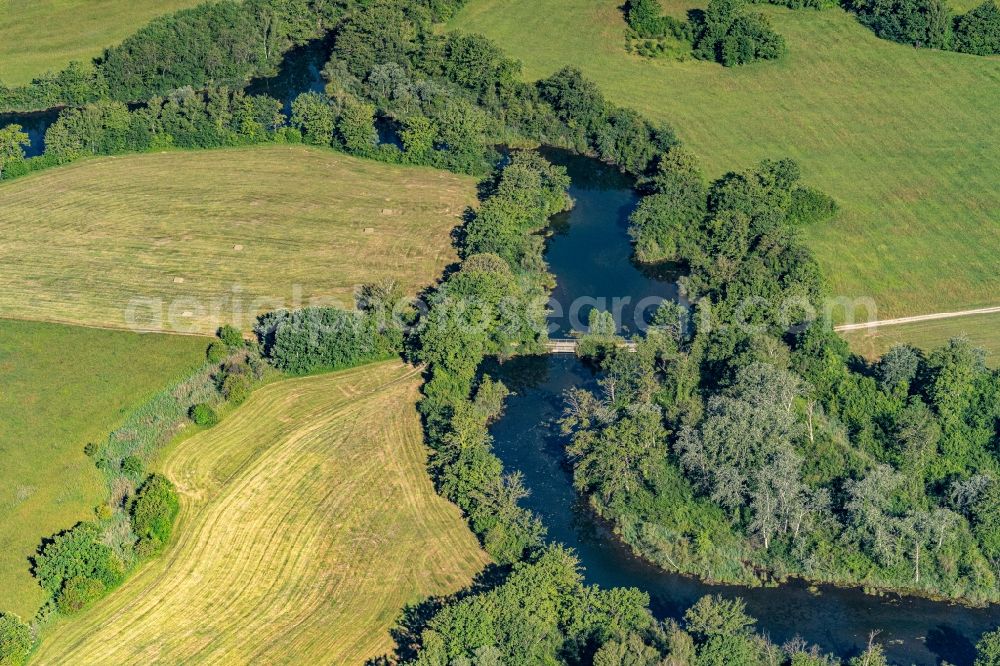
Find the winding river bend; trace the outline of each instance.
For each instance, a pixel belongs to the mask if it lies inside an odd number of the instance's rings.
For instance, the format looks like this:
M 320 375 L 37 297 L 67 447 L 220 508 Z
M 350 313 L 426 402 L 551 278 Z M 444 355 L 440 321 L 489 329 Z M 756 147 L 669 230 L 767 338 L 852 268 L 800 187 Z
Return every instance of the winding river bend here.
M 678 617 L 703 594 L 716 593 L 745 599 L 749 613 L 758 619 L 757 629 L 779 644 L 798 635 L 841 657 L 854 656 L 867 644 L 869 633 L 876 629 L 892 663 L 970 665 L 975 658 L 974 645 L 982 633 L 1000 624 L 1000 608 L 976 609 L 912 597 L 873 597 L 856 589 L 821 586 L 817 595 L 799 580 L 772 589 L 709 585 L 691 578 L 669 573 L 637 558 L 591 514 L 576 493 L 562 453 L 565 442 L 555 423 L 563 408 L 562 392 L 571 387 L 593 385 L 593 372 L 570 355 L 519 358 L 498 366 L 492 362 L 486 371 L 502 379 L 512 391 L 505 414 L 492 428 L 495 450 L 508 471 L 520 470 L 531 495 L 522 502 L 542 518 L 550 539 L 574 548 L 580 559 L 586 581 L 604 586 L 632 586 L 650 593 L 652 610 L 660 617 Z M 573 182 L 570 192 L 577 204 L 573 210 L 554 221 L 556 230 L 545 256 L 559 283 L 553 297 L 563 305 L 581 296 L 607 299 L 631 297 L 634 302 L 647 296 L 675 297 L 672 275 L 644 271 L 632 263 L 630 242 L 626 232 L 627 217 L 637 200 L 630 180 L 600 161 L 546 149 L 546 157 L 567 167 Z M 566 313 L 550 322 L 554 337 L 568 332 Z M 625 326 L 636 319 L 626 307 Z

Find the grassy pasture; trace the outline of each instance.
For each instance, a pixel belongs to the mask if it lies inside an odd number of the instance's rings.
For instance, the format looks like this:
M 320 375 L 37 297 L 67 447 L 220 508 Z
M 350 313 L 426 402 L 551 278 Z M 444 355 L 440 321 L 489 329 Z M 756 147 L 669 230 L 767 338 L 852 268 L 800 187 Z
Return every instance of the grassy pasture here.
M 131 411 L 172 380 L 178 379 L 203 363 L 207 339 L 182 336 L 148 335 L 0 319 L 0 515 L 0 607 L 30 619 L 45 596 L 30 574 L 28 559 L 43 538 L 93 515 L 93 507 L 104 498 L 104 489 L 99 472 L 82 450 L 87 442 L 101 440 Z
M 33 663 L 328 663 L 359 664 L 394 647 L 388 631 L 404 604 L 432 595 L 449 594 L 468 584 L 488 560 L 454 505 L 437 496 L 426 473 L 426 450 L 416 409 L 420 372 L 394 361 L 336 373 L 274 383 L 261 389 L 217 427 L 179 442 L 165 454 L 161 469 L 180 487 L 182 507 L 173 542 L 164 554 L 91 609 L 48 630 Z
M 0 316 L 126 328 L 130 303 L 138 329 L 209 333 L 226 321 L 249 329 L 255 312 L 333 301 L 349 306 L 356 286 L 383 276 L 398 279 L 411 294 L 434 281 L 455 257 L 449 234 L 475 199 L 475 180 L 432 169 L 395 166 L 300 146 L 271 146 L 254 148 L 148 154 L 87 160 L 0 185 Z
M 205 0 L 0 0 L 0 83 L 12 86 L 23 84 L 47 72 L 60 70 L 73 60 L 85 62 L 101 54 L 104 48 L 117 44 L 155 17 L 199 4 Z
M 1000 367 L 1000 314 L 991 314 L 973 315 L 951 319 L 936 320 L 883 327 L 871 330 L 857 330 L 840 333 L 848 341 L 854 350 L 870 359 L 877 358 L 894 345 L 901 343 L 908 343 L 926 351 L 945 345 L 951 337 L 967 337 L 974 345 L 987 351 L 987 364 L 992 367 Z
M 963 14 L 983 4 L 983 0 L 951 0 L 947 3 L 951 8 L 954 14 Z
M 916 49 L 879 39 L 840 8 L 820 12 L 760 6 L 788 42 L 790 52 L 784 60 L 733 68 L 697 61 L 650 60 L 624 52 L 624 23 L 617 0 L 562 1 L 558 0 L 472 0 L 450 27 L 491 37 L 524 63 L 527 79 L 541 78 L 565 65 L 575 65 L 596 82 L 611 100 L 672 123 L 682 140 L 697 153 L 712 177 L 770 157 L 791 156 L 802 164 L 805 180 L 833 195 L 843 210 L 836 220 L 806 232 L 836 295 L 874 297 L 880 318 L 996 305 L 1000 296 L 1000 129 L 995 117 L 1000 104 L 1000 59 Z M 672 13 L 681 15 L 692 4 L 664 1 Z

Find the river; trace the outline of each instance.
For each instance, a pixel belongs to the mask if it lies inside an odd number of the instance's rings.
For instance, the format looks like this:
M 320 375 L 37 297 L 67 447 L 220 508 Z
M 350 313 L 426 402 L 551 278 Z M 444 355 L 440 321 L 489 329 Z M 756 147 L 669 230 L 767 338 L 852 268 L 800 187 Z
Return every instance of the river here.
M 569 355 L 518 358 L 500 365 L 488 361 L 486 371 L 500 378 L 513 391 L 503 417 L 491 428 L 496 453 L 509 471 L 520 470 L 530 494 L 522 503 L 541 517 L 551 540 L 572 547 L 580 558 L 586 581 L 603 586 L 634 586 L 648 593 L 656 616 L 677 618 L 700 597 L 711 592 L 745 599 L 749 613 L 758 619 L 757 629 L 779 645 L 797 635 L 840 657 L 852 657 L 867 645 L 869 632 L 876 631 L 893 663 L 970 665 L 975 657 L 974 646 L 980 635 L 1000 623 L 998 608 L 978 609 L 912 597 L 870 596 L 857 589 L 820 586 L 818 595 L 800 580 L 770 589 L 707 585 L 695 579 L 666 572 L 633 556 L 591 513 L 576 494 L 564 455 L 565 441 L 555 423 L 563 408 L 563 392 L 570 387 L 594 385 L 595 377 L 589 368 Z M 583 295 L 611 302 L 616 298 L 676 297 L 672 274 L 645 271 L 631 262 L 631 248 L 627 232 L 627 218 L 637 199 L 630 180 L 597 160 L 546 149 L 548 159 L 567 166 L 573 182 L 570 192 L 577 205 L 555 221 L 555 232 L 549 242 L 545 258 L 559 282 L 553 297 L 563 305 Z M 566 313 L 550 322 L 553 337 L 568 333 Z M 625 308 L 624 324 L 633 325 L 642 318 Z

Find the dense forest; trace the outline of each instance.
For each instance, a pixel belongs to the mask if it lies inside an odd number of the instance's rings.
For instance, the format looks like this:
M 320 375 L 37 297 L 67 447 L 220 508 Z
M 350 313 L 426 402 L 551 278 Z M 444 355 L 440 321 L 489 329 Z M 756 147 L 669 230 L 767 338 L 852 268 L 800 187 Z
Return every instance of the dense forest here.
M 494 582 L 435 605 L 411 626 L 400 655 L 424 664 L 551 663 L 639 664 L 837 663 L 800 644 L 776 647 L 756 635 L 740 603 L 707 597 L 678 622 L 654 621 L 640 592 L 585 587 L 573 554 L 546 542 L 543 525 L 518 503 L 526 489 L 492 452 L 489 424 L 501 415 L 507 388 L 478 372 L 483 359 L 538 352 L 545 339 L 545 304 L 554 282 L 542 258 L 549 217 L 571 206 L 566 173 L 531 150 L 514 150 L 501 162 L 496 146 L 556 145 L 599 157 L 635 176 L 643 198 L 631 222 L 638 257 L 682 262 L 691 309 L 665 304 L 636 353 L 622 353 L 611 330 L 598 345 L 582 345 L 603 373 L 599 392 L 571 391 L 563 423 L 577 486 L 635 550 L 664 567 L 718 580 L 748 582 L 791 575 L 915 591 L 974 601 L 997 600 L 1000 504 L 997 431 L 1000 378 L 965 341 L 927 354 L 900 346 L 872 365 L 853 357 L 827 323 L 812 321 L 827 291 L 820 270 L 799 236 L 800 228 L 830 218 L 837 206 L 827 195 L 802 185 L 796 164 L 780 159 L 708 183 L 671 129 L 613 104 L 571 67 L 535 83 L 524 83 L 519 66 L 483 37 L 440 33 L 433 22 L 453 12 L 461 1 L 265 2 L 231 3 L 224 1 L 156 20 L 82 74 L 81 95 L 49 130 L 45 155 L 32 161 L 0 149 L 4 175 L 93 155 L 177 147 L 197 148 L 267 141 L 306 142 L 376 159 L 428 165 L 483 176 L 481 204 L 456 237 L 461 260 L 427 296 L 427 309 L 384 317 L 402 297 L 391 283 L 366 286 L 359 295 L 359 312 L 319 309 L 265 315 L 248 344 L 239 331 L 221 330 L 200 373 L 90 451 L 113 491 L 95 518 L 45 541 L 34 560 L 34 572 L 51 597 L 35 627 L 51 614 L 78 612 L 167 542 L 178 505 L 170 482 L 143 469 L 134 452 L 166 441 L 179 417 L 208 428 L 273 372 L 297 374 L 342 368 L 400 353 L 427 368 L 421 408 L 436 488 L 460 507 L 498 567 Z M 333 38 L 325 92 L 300 95 L 287 117 L 276 100 L 239 92 L 235 84 L 274 66 L 284 49 L 328 30 Z M 0 661 L 23 662 L 26 625 L 0 614 Z M 64 88 L 37 86 L 3 99 L 69 101 Z M 188 58 L 184 41 L 229 51 Z M 999 638 L 986 636 L 983 663 L 996 663 Z M 881 649 L 874 644 L 858 664 L 880 664 Z M 377 123 L 389 125 L 398 141 L 380 141 Z M 222 40 L 218 32 L 231 24 L 245 29 Z M 153 54 L 177 68 L 151 67 Z

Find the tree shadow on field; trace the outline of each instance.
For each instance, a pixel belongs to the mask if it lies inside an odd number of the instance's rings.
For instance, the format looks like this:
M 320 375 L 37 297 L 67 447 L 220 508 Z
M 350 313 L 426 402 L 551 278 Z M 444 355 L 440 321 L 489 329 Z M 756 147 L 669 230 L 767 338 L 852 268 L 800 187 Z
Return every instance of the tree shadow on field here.
M 467 226 L 476 218 L 477 212 L 471 207 L 467 207 L 464 211 L 461 218 L 462 222 L 451 230 L 450 237 L 453 247 L 459 251 L 463 248 L 467 237 Z M 457 268 L 458 264 L 454 264 L 447 267 L 440 279 L 442 283 Z

